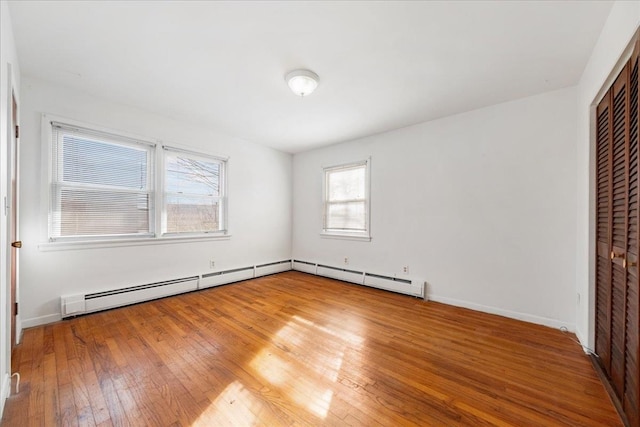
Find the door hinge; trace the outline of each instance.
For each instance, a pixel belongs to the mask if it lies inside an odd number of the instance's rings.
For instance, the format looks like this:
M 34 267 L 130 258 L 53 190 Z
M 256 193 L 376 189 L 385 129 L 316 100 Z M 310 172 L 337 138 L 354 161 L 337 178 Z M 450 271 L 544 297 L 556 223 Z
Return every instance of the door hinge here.
M 19 137 L 19 125 L 15 125 L 15 138 L 18 139 Z
M 15 302 L 14 305 L 14 315 L 18 315 L 18 302 Z

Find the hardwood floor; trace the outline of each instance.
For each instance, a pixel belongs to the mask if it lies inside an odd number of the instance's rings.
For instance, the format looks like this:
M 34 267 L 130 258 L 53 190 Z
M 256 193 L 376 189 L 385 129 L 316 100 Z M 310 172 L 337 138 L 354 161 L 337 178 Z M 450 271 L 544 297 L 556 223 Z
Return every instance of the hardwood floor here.
M 285 273 L 86 316 L 24 331 L 23 343 L 14 351 L 14 365 L 22 376 L 21 392 L 8 398 L 1 426 L 80 425 L 208 426 L 291 425 L 420 425 L 613 426 L 622 425 L 587 356 L 569 334 L 545 327 L 294 272 Z

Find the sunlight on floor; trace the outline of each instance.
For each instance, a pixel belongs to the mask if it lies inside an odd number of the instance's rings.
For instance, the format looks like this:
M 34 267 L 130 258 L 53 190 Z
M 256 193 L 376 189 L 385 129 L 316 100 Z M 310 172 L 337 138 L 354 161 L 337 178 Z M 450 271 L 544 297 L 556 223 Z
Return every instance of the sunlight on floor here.
M 337 380 L 342 365 L 345 350 L 350 346 L 363 344 L 363 338 L 350 332 L 338 331 L 314 323 L 299 316 L 294 316 L 285 326 L 278 331 L 272 339 L 271 344 L 262 349 L 248 365 L 299 406 L 304 407 L 311 413 L 323 419 L 327 416 L 333 396 L 333 385 Z M 310 353 L 310 348 L 316 349 Z
M 199 426 L 203 427 L 214 426 L 250 426 L 260 423 L 255 414 L 260 412 L 262 404 L 254 399 L 250 392 L 238 381 L 234 381 L 225 388 L 225 389 L 216 399 L 191 425 L 195 427 Z
M 344 353 L 350 348 L 358 347 L 365 341 L 361 336 L 348 331 L 343 331 L 316 324 L 299 316 L 293 316 L 291 320 L 275 334 L 268 345 L 261 349 L 248 365 L 273 388 L 272 392 L 280 394 L 293 404 L 322 419 L 327 417 L 334 394 L 333 388 L 343 364 Z M 237 380 L 227 386 L 198 418 L 191 426 L 249 426 L 264 423 L 259 414 L 266 415 L 263 411 L 269 409 Z

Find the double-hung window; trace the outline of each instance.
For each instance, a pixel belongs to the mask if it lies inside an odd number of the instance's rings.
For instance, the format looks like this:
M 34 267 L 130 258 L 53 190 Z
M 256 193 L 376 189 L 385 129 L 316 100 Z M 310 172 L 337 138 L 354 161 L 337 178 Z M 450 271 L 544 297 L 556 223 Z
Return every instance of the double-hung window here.
M 54 242 L 98 242 L 104 244 L 145 240 L 149 241 L 180 238 L 228 238 L 227 219 L 226 171 L 228 159 L 168 146 L 162 146 L 144 139 L 121 135 L 105 130 L 99 130 L 71 121 L 71 123 L 45 115 L 42 124 L 47 127 L 46 142 L 50 151 L 49 198 L 49 241 Z
M 369 190 L 369 159 L 358 162 L 324 168 L 324 180 L 323 187 L 324 191 L 323 210 L 323 235 L 329 236 L 359 238 L 369 240 L 370 236 L 369 219 L 370 215 Z
M 220 233 L 225 232 L 225 172 L 226 160 L 170 147 L 164 147 L 164 189 L 163 234 L 169 235 L 181 233 L 185 234 Z
M 52 122 L 52 168 L 50 196 L 50 240 L 70 240 L 88 238 L 148 237 L 154 234 L 154 199 L 153 178 L 155 145 L 149 143 L 97 131 Z

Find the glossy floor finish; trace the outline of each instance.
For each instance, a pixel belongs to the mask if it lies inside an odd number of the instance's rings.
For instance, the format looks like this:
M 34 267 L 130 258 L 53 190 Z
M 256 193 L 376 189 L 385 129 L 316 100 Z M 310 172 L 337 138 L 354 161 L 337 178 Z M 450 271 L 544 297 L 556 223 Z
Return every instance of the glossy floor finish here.
M 295 272 L 286 273 L 86 316 L 24 331 L 23 343 L 14 351 L 14 364 L 23 376 L 20 393 L 8 399 L 1 426 L 80 425 L 208 426 L 353 425 L 377 426 L 418 425 L 424 426 L 485 425 L 545 426 L 562 425 L 618 426 L 620 421 L 590 362 L 571 335 L 544 327 Z

